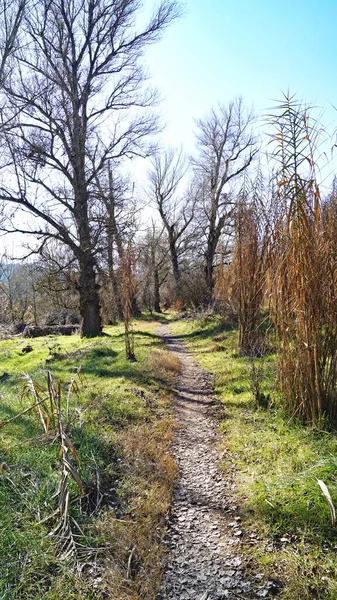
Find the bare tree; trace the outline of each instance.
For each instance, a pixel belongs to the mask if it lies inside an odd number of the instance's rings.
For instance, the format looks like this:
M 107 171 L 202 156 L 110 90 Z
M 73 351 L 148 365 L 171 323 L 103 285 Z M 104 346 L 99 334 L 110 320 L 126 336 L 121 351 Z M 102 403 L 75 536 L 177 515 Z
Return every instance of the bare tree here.
M 7 5 L 7 2 L 3 2 L 0 8 L 0 84 L 3 84 L 10 70 L 10 66 L 8 64 L 13 53 L 17 46 L 17 40 L 23 17 L 27 1 L 28 0 L 15 0 Z
M 179 262 L 179 256 L 183 247 L 183 243 L 194 216 L 194 199 L 189 193 L 182 194 L 180 190 L 180 185 L 186 172 L 186 164 L 181 151 L 177 155 L 174 150 L 170 150 L 162 155 L 157 155 L 153 161 L 151 169 L 149 173 L 149 196 L 154 200 L 167 233 L 172 267 L 177 297 L 181 296 L 181 272 Z
M 167 241 L 167 236 L 164 235 L 164 228 L 159 229 L 153 220 L 151 227 L 149 227 L 144 238 L 139 245 L 139 257 L 138 262 L 140 265 L 143 275 L 143 299 L 147 307 L 150 311 L 154 310 L 156 312 L 161 313 L 161 289 L 163 285 L 167 280 L 170 272 L 170 264 L 169 249 Z
M 124 250 L 128 244 L 132 242 L 136 228 L 135 219 L 137 209 L 133 194 L 133 188 L 128 177 L 117 172 L 113 172 L 112 165 L 108 164 L 96 182 L 97 188 L 97 200 L 94 219 L 97 224 L 97 237 L 99 241 L 97 249 L 101 276 L 109 290 L 110 306 L 108 321 L 113 322 L 123 319 L 123 304 L 121 290 L 121 276 L 120 269 L 123 259 Z
M 149 152 L 148 136 L 157 131 L 157 122 L 151 110 L 156 95 L 143 85 L 146 78 L 141 61 L 145 47 L 157 40 L 179 11 L 175 0 L 162 0 L 147 24 L 137 29 L 137 19 L 142 3 L 137 0 L 37 0 L 24 17 L 20 43 L 15 53 L 15 67 L 4 85 L 4 93 L 11 106 L 8 117 L 12 119 L 11 126 L 6 129 L 9 168 L 3 170 L 0 185 L 0 198 L 10 207 L 6 215 L 12 218 L 12 224 L 5 230 L 33 234 L 39 238 L 42 247 L 49 238 L 54 238 L 70 248 L 79 266 L 80 311 L 82 320 L 81 332 L 85 337 L 101 333 L 101 322 L 95 257 L 96 235 L 91 226 L 96 182 L 108 162 L 114 165 L 123 158 L 137 155 L 146 156 Z M 23 225 L 23 215 L 31 214 L 31 226 Z M 20 219 L 12 215 L 14 206 L 21 210 Z M 16 179 L 16 189 L 13 184 L 14 175 Z
M 220 105 L 205 118 L 198 121 L 197 144 L 198 154 L 192 161 L 199 189 L 199 213 L 202 232 L 205 242 L 205 277 L 210 300 L 213 296 L 214 282 L 214 264 L 217 246 L 225 227 L 231 224 L 235 203 L 233 196 L 230 192 L 230 184 L 236 182 L 240 176 L 247 170 L 258 150 L 255 138 L 251 130 L 253 115 L 245 110 L 241 98 L 238 98 L 228 104 L 228 106 Z

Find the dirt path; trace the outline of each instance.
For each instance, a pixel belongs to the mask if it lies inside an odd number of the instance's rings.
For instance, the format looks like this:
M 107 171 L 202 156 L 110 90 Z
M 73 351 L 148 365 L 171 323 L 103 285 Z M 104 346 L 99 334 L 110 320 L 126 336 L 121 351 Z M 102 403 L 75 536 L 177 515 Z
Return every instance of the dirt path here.
M 161 591 L 156 600 L 211 600 L 261 598 L 269 598 L 267 585 L 260 580 L 250 581 L 243 577 L 244 558 L 240 553 L 240 518 L 231 498 L 232 480 L 225 481 L 217 465 L 218 459 L 216 425 L 211 415 L 212 407 L 215 403 L 210 376 L 197 364 L 179 339 L 169 336 L 167 327 L 163 326 L 159 329 L 170 350 L 179 357 L 182 369 L 176 385 L 175 394 L 176 417 L 179 425 L 173 450 L 179 469 L 179 474 L 174 496 L 168 539 L 168 558 Z

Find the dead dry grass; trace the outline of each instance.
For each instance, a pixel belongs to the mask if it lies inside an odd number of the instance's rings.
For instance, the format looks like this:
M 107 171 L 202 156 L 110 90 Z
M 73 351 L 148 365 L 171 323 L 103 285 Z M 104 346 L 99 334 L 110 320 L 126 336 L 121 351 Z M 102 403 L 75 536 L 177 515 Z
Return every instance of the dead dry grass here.
M 180 372 L 181 368 L 180 362 L 178 358 L 170 352 L 166 350 L 162 349 L 156 349 L 151 352 L 148 359 L 148 364 L 151 371 L 152 372 L 161 374 L 163 372 L 170 372 L 174 374 L 178 374 Z
M 227 340 L 228 338 L 228 334 L 224 332 L 222 332 L 217 335 L 213 337 L 214 342 L 223 342 Z
M 119 442 L 122 452 L 126 476 L 130 486 L 125 492 L 128 508 L 122 519 L 115 519 L 113 515 L 108 513 L 100 525 L 110 549 L 105 578 L 105 587 L 109 598 L 116 600 L 153 600 L 156 596 L 162 573 L 162 560 L 165 549 L 163 542 L 166 533 L 167 515 L 169 510 L 176 473 L 176 465 L 169 452 L 174 426 L 173 419 L 166 417 L 155 423 L 138 425 L 129 429 L 126 436 L 124 432 Z
M 226 350 L 226 345 L 222 343 L 215 342 L 209 347 L 209 351 L 212 352 L 221 352 Z

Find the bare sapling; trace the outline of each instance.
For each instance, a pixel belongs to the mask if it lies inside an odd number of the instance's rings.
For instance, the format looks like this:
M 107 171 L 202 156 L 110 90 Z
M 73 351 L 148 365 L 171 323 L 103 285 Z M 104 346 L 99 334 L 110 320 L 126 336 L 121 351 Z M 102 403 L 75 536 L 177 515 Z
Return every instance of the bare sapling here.
M 134 285 L 133 273 L 134 257 L 130 245 L 127 250 L 124 252 L 122 260 L 122 287 L 123 309 L 124 331 L 126 354 L 127 359 L 134 362 L 136 359 L 134 351 L 134 334 L 132 324 L 132 317 L 133 309 L 132 302 L 135 290 Z

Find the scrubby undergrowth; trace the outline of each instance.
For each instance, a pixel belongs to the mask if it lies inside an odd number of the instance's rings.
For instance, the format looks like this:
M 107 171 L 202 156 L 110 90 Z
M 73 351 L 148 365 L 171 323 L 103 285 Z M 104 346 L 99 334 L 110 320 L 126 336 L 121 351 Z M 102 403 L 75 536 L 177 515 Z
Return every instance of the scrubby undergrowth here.
M 245 533 L 242 543 L 264 574 L 276 583 L 276 588 L 281 589 L 279 597 L 285 600 L 321 598 L 337 599 L 337 564 L 336 560 L 337 530 L 332 524 L 329 506 L 317 482 L 318 478 L 327 484 L 333 502 L 337 504 L 337 465 L 336 452 L 337 434 L 333 428 L 304 426 L 283 411 L 274 383 L 276 375 L 276 356 L 270 354 L 252 361 L 239 355 L 237 344 L 238 335 L 236 330 L 224 330 L 220 319 L 208 318 L 202 320 L 185 319 L 171 324 L 171 332 L 180 335 L 194 353 L 202 366 L 215 374 L 215 390 L 223 405 L 220 426 L 222 433 L 223 470 L 234 476 L 233 502 L 239 501 L 245 526 Z M 254 395 L 254 376 L 261 395 L 267 401 L 259 408 Z
M 79 336 L 39 338 L 28 341 L 17 339 L 0 341 L 1 370 L 0 375 L 1 400 L 0 420 L 7 421 L 33 402 L 28 398 L 21 399 L 23 384 L 21 373 L 27 370 L 35 382 L 45 387 L 47 369 L 51 372 L 55 383 L 60 380 L 64 403 L 67 399 L 67 386 L 80 364 L 82 372 L 78 393 L 70 396 L 68 434 L 78 456 L 76 467 L 84 487 L 83 496 L 72 477 L 69 481 L 69 506 L 67 512 L 76 552 L 66 557 L 61 546 L 69 531 L 51 534 L 59 524 L 57 510 L 61 472 L 60 439 L 51 434 L 46 438 L 38 415 L 31 411 L 1 428 L 0 456 L 2 466 L 0 474 L 0 498 L 2 522 L 0 533 L 0 595 L 3 600 L 25 599 L 56 600 L 112 598 L 116 600 L 153 599 L 160 576 L 160 559 L 166 520 L 175 474 L 175 465 L 168 452 L 173 426 L 168 409 L 169 397 L 167 386 L 172 377 L 172 365 L 165 363 L 158 338 L 155 333 L 158 323 L 139 321 L 135 326 L 137 363 L 126 361 L 122 327 L 106 328 L 106 337 L 82 341 Z

